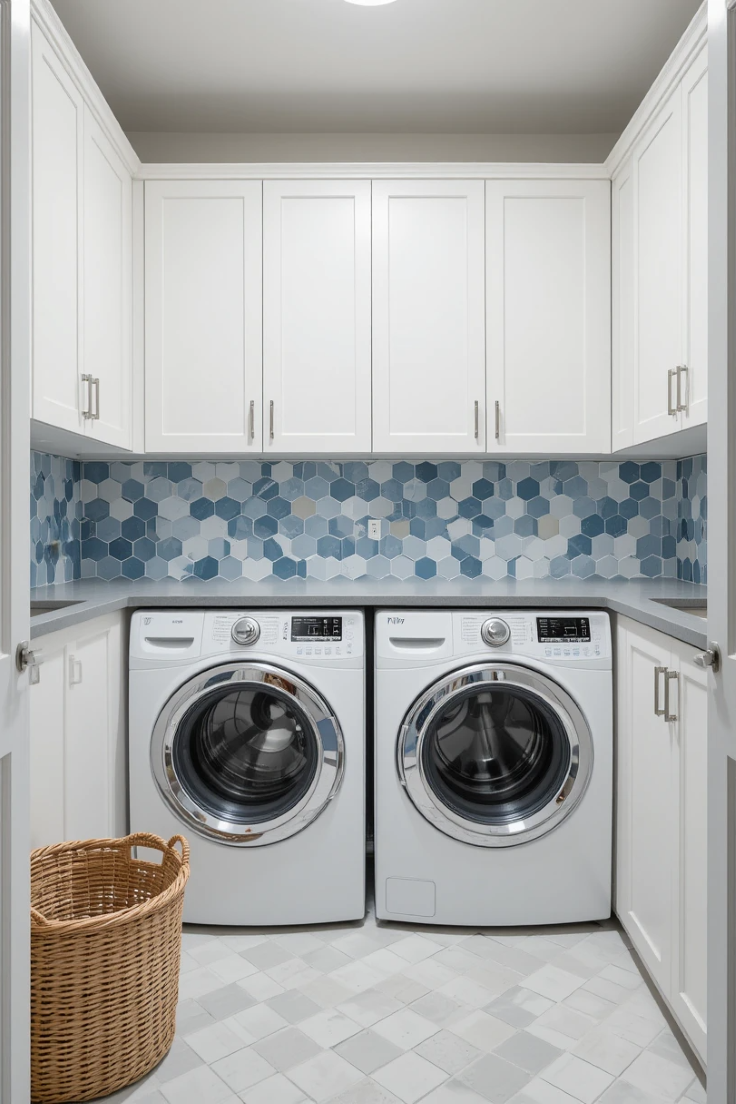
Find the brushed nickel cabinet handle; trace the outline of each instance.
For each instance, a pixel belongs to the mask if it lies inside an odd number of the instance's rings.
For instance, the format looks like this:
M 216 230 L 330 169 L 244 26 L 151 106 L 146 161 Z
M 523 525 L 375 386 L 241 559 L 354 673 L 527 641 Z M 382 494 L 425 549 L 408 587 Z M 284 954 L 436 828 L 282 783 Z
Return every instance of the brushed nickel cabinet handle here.
M 249 409 L 249 432 L 250 440 L 254 441 L 255 420 L 255 401 L 251 399 Z
M 655 716 L 664 716 L 666 712 L 666 705 L 664 709 L 660 707 L 660 676 L 664 675 L 666 680 L 668 667 L 658 666 L 654 668 L 654 712 Z
M 496 441 L 500 440 L 500 403 L 497 399 L 495 402 L 495 439 Z
M 270 399 L 269 408 L 269 435 L 271 440 L 275 439 L 274 438 L 274 401 Z
M 100 382 L 99 378 L 95 377 L 91 379 L 91 383 L 94 388 L 95 398 L 95 412 L 91 417 L 95 420 L 100 420 Z
M 679 686 L 679 673 L 667 670 L 665 676 L 665 695 L 664 716 L 665 722 L 673 722 L 678 720 L 678 712 L 672 713 L 670 707 L 670 684 L 674 681 Z
M 676 394 L 677 400 L 676 407 L 677 411 L 687 412 L 689 396 L 689 369 L 687 365 L 679 365 L 677 369 L 677 377 Z M 684 374 L 685 378 L 685 396 L 683 401 L 682 375 Z
M 474 406 L 474 434 L 475 440 L 479 440 L 479 401 L 475 399 Z
M 677 406 L 673 406 L 672 399 L 672 378 L 678 375 L 678 369 L 670 369 L 668 372 L 668 394 L 667 398 L 668 410 L 668 415 L 675 417 L 678 411 Z
M 86 388 L 86 399 L 81 414 L 84 419 L 90 419 L 93 417 L 91 407 L 91 398 L 92 376 L 86 373 L 81 375 L 81 382 Z

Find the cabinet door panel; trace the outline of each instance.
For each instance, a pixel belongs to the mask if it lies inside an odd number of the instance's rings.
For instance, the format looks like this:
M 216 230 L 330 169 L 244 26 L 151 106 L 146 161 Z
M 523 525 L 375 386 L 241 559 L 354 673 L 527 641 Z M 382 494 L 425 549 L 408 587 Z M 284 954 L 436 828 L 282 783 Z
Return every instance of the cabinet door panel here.
M 50 642 L 44 641 L 44 661 L 39 682 L 30 688 L 30 812 L 31 844 L 33 848 L 55 844 L 65 839 L 64 744 L 64 724 L 66 677 L 66 650 L 64 646 L 56 647 Z
M 635 392 L 634 437 L 636 444 L 680 429 L 680 417 L 668 414 L 668 372 L 681 364 L 683 332 L 682 303 L 682 189 L 681 90 L 679 85 L 651 124 L 635 152 L 637 259 L 638 286 L 637 305 L 637 384 Z M 674 406 L 675 390 L 673 382 L 669 399 Z
M 669 667 L 671 658 L 670 641 L 659 634 L 628 621 L 626 631 L 619 634 L 618 749 L 618 866 L 617 911 L 641 957 L 664 993 L 669 991 L 672 957 L 673 874 L 676 852 L 676 829 L 672 776 L 672 727 L 654 713 L 654 672 L 656 667 Z M 662 676 L 661 684 L 663 702 L 664 680 Z
M 132 364 L 131 359 L 132 236 L 131 219 L 132 183 L 129 173 L 87 107 L 84 109 L 84 188 L 82 326 L 82 362 L 85 372 L 99 379 L 99 418 L 87 422 L 87 431 L 103 442 L 124 447 L 131 447 Z
M 610 450 L 610 185 L 603 181 L 513 181 L 487 182 L 487 251 L 488 409 L 492 417 L 499 402 L 500 419 L 498 439 L 490 441 L 489 451 L 514 452 L 564 451 L 570 453 Z
M 298 181 L 264 183 L 264 415 L 268 428 L 264 446 L 273 452 L 371 451 L 371 187 L 369 182 Z M 270 432 L 273 402 L 273 437 Z
M 687 367 L 686 411 L 683 418 L 683 426 L 703 424 L 707 421 L 708 335 L 708 89 L 707 50 L 704 49 L 683 78 L 683 122 L 684 126 L 683 163 L 686 256 L 685 317 L 686 328 L 684 362 Z
M 146 182 L 145 219 L 146 252 L 145 267 L 146 450 L 164 452 L 227 453 L 261 449 L 260 418 L 262 387 L 262 312 L 261 185 L 259 181 Z
M 696 667 L 692 661 L 692 649 L 677 642 L 675 656 L 679 670 L 678 780 L 679 806 L 679 840 L 678 893 L 676 917 L 677 953 L 673 963 L 672 997 L 674 1009 L 702 1061 L 706 1058 L 707 972 L 707 728 L 708 682 L 706 672 Z
M 85 431 L 80 409 L 78 309 L 79 277 L 78 247 L 81 212 L 81 154 L 83 101 L 67 70 L 35 22 L 32 26 L 32 150 L 33 174 L 32 208 L 33 264 L 33 327 L 32 342 L 33 364 L 33 417 L 63 429 L 79 433 Z
M 485 445 L 484 193 L 481 181 L 382 181 L 373 183 L 373 444 L 375 451 L 394 453 L 480 453 Z
M 635 327 L 636 271 L 634 244 L 634 181 L 631 160 L 621 169 L 612 186 L 612 450 L 624 448 L 633 444 L 633 393 L 635 377 Z
M 67 674 L 68 682 L 66 720 L 65 762 L 64 767 L 66 802 L 65 826 L 68 839 L 106 837 L 111 831 L 110 689 L 108 680 L 109 664 L 107 631 L 79 640 L 67 648 Z

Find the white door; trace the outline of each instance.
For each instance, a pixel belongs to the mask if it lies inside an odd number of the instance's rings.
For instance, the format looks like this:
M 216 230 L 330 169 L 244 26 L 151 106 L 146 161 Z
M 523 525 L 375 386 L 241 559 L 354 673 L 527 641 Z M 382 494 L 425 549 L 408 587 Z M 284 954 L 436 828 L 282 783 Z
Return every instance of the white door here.
M 674 680 L 671 686 L 673 712 L 677 713 L 675 764 L 675 781 L 679 798 L 679 854 L 674 942 L 677 949 L 674 960 L 671 992 L 674 1009 L 704 1063 L 706 1058 L 707 984 L 707 735 L 708 696 L 706 672 L 693 663 L 693 649 L 682 643 L 673 641 L 673 667 L 677 672 L 678 701 L 674 701 Z
M 633 394 L 635 379 L 635 355 L 636 281 L 634 211 L 634 178 L 632 162 L 630 158 L 620 169 L 612 184 L 612 388 L 612 430 L 611 447 L 614 452 L 633 444 Z
M 0 442 L 0 648 L 0 838 L 3 842 L 0 857 L 0 1098 L 4 1104 L 24 1104 L 30 1099 L 29 1070 L 29 834 L 28 673 L 20 674 L 16 666 L 16 646 L 28 636 L 29 618 L 28 530 L 30 323 L 30 251 L 29 78 L 30 14 L 28 0 L 4 0 L 0 5 L 0 85 L 3 101 L 0 117 L 0 256 L 1 312 L 0 317 Z
M 262 344 L 262 184 L 254 181 L 152 181 L 145 184 L 145 443 L 147 452 L 170 453 L 228 454 L 261 450 Z
M 682 247 L 682 136 L 681 89 L 679 84 L 651 123 L 634 151 L 634 176 L 636 184 L 635 219 L 635 244 L 637 275 L 637 313 L 636 370 L 634 397 L 634 444 L 667 434 L 680 428 L 681 417 L 676 410 L 676 373 L 681 362 L 683 325 L 682 295 L 683 252 Z
M 373 450 L 391 454 L 481 454 L 485 446 L 484 184 L 480 181 L 373 181 Z
M 711 641 L 711 656 L 720 645 L 720 668 L 708 674 L 708 1104 L 733 1104 L 736 1099 L 736 836 L 736 449 L 736 300 L 734 218 L 736 135 L 736 102 L 732 93 L 736 68 L 736 8 L 722 0 L 709 0 L 709 224 L 708 228 L 709 314 L 709 454 L 717 460 L 710 466 L 708 556 L 709 589 L 708 634 Z
M 610 305 L 610 186 L 609 181 L 495 180 L 486 183 L 488 398 L 489 452 L 585 454 L 610 451 L 611 310 Z
M 663 992 L 669 992 L 672 966 L 672 873 L 677 846 L 675 831 L 675 810 L 672 798 L 672 724 L 666 723 L 663 714 L 665 698 L 665 671 L 670 666 L 671 654 L 668 640 L 652 630 L 628 621 L 618 629 L 618 813 L 617 910 L 638 952 Z
M 83 100 L 62 62 L 35 22 L 32 27 L 33 181 L 33 265 L 33 417 L 68 431 L 84 432 L 79 361 L 79 228 L 82 216 L 82 130 Z
M 683 158 L 685 259 L 683 376 L 680 382 L 680 395 L 684 427 L 707 423 L 708 363 L 708 71 L 707 48 L 704 48 L 685 74 L 682 84 L 683 135 Z
M 84 422 L 87 433 L 108 444 L 131 448 L 132 358 L 132 180 L 129 172 L 85 104 L 84 110 L 82 255 L 81 324 L 81 361 L 83 373 L 92 377 L 90 404 L 91 417 Z
M 369 452 L 371 448 L 371 186 L 369 181 L 266 181 L 263 194 L 264 352 L 264 450 L 268 452 Z

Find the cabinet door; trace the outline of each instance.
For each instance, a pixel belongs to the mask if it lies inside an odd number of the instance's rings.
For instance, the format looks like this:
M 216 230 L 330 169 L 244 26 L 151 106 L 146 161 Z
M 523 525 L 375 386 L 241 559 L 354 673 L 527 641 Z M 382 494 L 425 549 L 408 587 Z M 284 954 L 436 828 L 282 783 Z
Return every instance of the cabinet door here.
M 704 48 L 688 70 L 682 82 L 683 132 L 683 155 L 685 259 L 685 303 L 684 307 L 685 329 L 683 363 L 686 369 L 682 398 L 684 407 L 683 426 L 693 426 L 707 422 L 708 328 L 708 87 L 707 48 Z
M 82 363 L 84 372 L 100 381 L 92 389 L 91 401 L 94 418 L 86 422 L 87 433 L 106 443 L 123 447 L 131 446 L 132 342 L 132 231 L 131 222 L 132 184 L 131 175 L 85 105 L 84 118 L 84 181 L 82 235 L 83 239 L 82 330 Z
M 31 847 L 36 848 L 65 840 L 64 742 L 64 728 L 66 681 L 66 646 L 49 637 L 43 640 L 43 663 L 40 673 L 40 681 L 30 687 L 29 711 L 30 715 L 30 813 Z
M 610 452 L 611 323 L 610 318 L 610 184 L 606 181 L 488 181 L 487 186 L 487 301 L 489 452 Z
M 673 665 L 679 669 L 679 692 L 677 738 L 676 776 L 679 816 L 678 830 L 679 862 L 677 868 L 677 893 L 675 923 L 677 952 L 673 960 L 672 993 L 673 1009 L 704 1064 L 706 1059 L 707 957 L 707 731 L 708 683 L 706 672 L 693 665 L 693 648 L 676 641 L 674 645 Z
M 84 431 L 80 402 L 78 307 L 79 281 L 78 245 L 82 203 L 82 129 L 83 99 L 59 57 L 34 22 L 32 26 L 32 284 L 33 309 L 32 352 L 33 363 L 32 416 L 57 427 L 79 433 Z
M 632 164 L 631 159 L 625 163 L 612 183 L 612 450 L 624 448 L 633 444 L 633 393 L 635 377 L 635 320 L 636 274 L 634 243 L 634 180 Z
M 442 454 L 483 453 L 485 444 L 484 187 L 481 181 L 374 181 L 373 190 L 373 450 L 386 453 Z
M 292 452 L 371 451 L 371 187 L 368 181 L 276 181 L 264 183 L 264 400 L 265 450 L 277 453 Z
M 683 335 L 682 289 L 683 258 L 682 239 L 682 134 L 681 90 L 679 84 L 652 122 L 635 150 L 637 303 L 636 381 L 634 396 L 634 444 L 665 435 L 681 427 L 681 417 L 676 411 L 676 389 L 674 379 L 669 376 L 681 364 Z
M 617 912 L 636 949 L 664 994 L 669 993 L 673 951 L 673 881 L 677 850 L 677 837 L 673 790 L 673 726 L 655 714 L 655 672 L 659 667 L 668 668 L 671 662 L 671 640 L 630 621 L 618 629 L 618 779 Z M 664 703 L 664 675 L 659 675 L 660 703 Z
M 145 184 L 145 450 L 154 452 L 235 453 L 261 449 L 262 346 L 262 185 L 258 181 L 153 181 Z

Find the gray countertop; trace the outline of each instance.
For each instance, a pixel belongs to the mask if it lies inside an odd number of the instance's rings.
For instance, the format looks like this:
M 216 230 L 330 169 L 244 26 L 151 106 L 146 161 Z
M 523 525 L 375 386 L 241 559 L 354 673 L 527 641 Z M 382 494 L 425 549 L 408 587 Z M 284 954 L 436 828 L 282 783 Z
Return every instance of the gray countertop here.
M 72 602 L 77 604 L 31 617 L 31 638 L 36 638 L 117 610 L 153 607 L 229 607 L 233 608 L 345 606 L 350 607 L 486 607 L 490 609 L 517 607 L 599 608 L 622 614 L 703 650 L 707 647 L 706 618 L 661 604 L 656 599 L 669 599 L 702 606 L 706 601 L 707 587 L 668 579 L 601 580 L 546 579 L 519 581 L 508 578 L 497 582 L 486 578 L 452 580 L 351 580 L 340 578 L 325 582 L 312 579 L 284 581 L 269 579 L 260 582 L 212 580 L 112 582 L 95 579 L 35 588 L 31 593 L 33 601 Z

